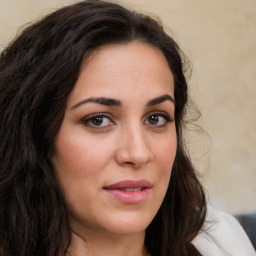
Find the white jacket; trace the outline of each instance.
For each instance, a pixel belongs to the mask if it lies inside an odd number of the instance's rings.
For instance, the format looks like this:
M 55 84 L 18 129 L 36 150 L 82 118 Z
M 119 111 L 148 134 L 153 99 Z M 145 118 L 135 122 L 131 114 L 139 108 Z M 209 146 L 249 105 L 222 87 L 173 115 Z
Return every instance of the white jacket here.
M 207 256 L 256 256 L 255 250 L 253 248 L 247 236 L 238 221 L 232 216 L 222 212 L 218 211 L 212 207 L 208 205 L 208 211 L 206 221 L 202 232 L 194 239 L 193 243 L 202 255 Z

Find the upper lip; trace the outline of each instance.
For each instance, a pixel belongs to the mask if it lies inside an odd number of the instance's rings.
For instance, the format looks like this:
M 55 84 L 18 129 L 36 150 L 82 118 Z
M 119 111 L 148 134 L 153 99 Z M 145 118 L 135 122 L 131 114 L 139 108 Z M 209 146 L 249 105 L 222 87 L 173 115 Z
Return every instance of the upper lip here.
M 148 181 L 143 179 L 144 180 L 125 180 L 109 185 L 104 187 L 104 189 L 116 189 L 133 188 L 150 188 L 152 187 L 152 183 Z

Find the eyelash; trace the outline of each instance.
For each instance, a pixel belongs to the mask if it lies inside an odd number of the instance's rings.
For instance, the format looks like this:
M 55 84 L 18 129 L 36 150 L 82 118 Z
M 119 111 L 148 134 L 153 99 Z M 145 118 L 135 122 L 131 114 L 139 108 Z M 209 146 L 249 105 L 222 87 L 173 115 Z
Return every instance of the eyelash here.
M 84 124 L 84 125 L 93 129 L 102 129 L 111 126 L 115 124 L 112 120 L 112 119 L 109 114 L 103 113 L 98 113 L 87 116 L 80 121 Z M 169 123 L 173 121 L 173 120 L 168 114 L 161 112 L 154 112 L 149 114 L 144 122 L 144 124 L 154 127 L 158 127 L 160 128 L 165 126 Z M 108 118 L 110 124 L 104 126 L 92 124 L 93 120 L 96 120 L 96 118 L 100 118 L 105 119 L 103 118 Z M 157 123 L 159 121 L 159 117 L 164 119 L 164 121 L 165 123 L 160 125 L 154 124 L 150 124 L 148 120 L 151 116 L 156 116 L 158 120 L 157 119 Z M 104 121 L 105 120 L 101 121 L 104 122 Z M 148 124 L 145 123 L 148 122 Z
M 155 127 L 163 127 L 167 125 L 169 123 L 173 121 L 171 117 L 167 114 L 162 112 L 153 112 L 153 113 L 151 112 L 147 117 L 147 118 L 144 122 L 145 124 L 146 120 L 147 120 L 151 117 L 153 116 L 157 116 L 159 121 L 159 117 L 163 118 L 165 121 L 165 123 L 161 125 L 148 124 L 151 125 Z
M 86 117 L 81 120 L 83 124 L 91 128 L 97 129 L 101 129 L 107 127 L 105 126 L 98 126 L 92 123 L 92 121 L 96 119 L 97 118 L 107 118 L 109 119 L 111 124 L 107 126 L 111 126 L 115 124 L 114 123 L 109 115 L 105 113 L 95 113 L 97 114 L 93 114 Z M 91 121 L 91 125 L 90 123 Z

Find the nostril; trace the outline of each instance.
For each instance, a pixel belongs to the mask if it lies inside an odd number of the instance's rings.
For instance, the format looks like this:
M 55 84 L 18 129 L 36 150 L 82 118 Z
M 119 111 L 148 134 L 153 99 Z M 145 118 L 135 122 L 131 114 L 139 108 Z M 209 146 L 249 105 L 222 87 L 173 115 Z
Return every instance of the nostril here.
M 133 162 L 124 162 L 125 165 L 135 166 L 135 163 Z

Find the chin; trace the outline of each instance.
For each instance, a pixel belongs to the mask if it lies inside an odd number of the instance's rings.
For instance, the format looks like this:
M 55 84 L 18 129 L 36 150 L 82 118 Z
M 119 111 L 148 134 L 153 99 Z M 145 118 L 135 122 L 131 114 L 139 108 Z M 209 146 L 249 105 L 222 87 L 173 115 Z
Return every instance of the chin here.
M 148 218 L 144 216 L 133 216 L 136 218 L 131 218 L 131 216 L 127 216 L 126 218 L 118 218 L 116 215 L 116 220 L 111 223 L 109 220 L 108 225 L 106 228 L 108 231 L 114 234 L 123 235 L 128 235 L 145 232 L 145 231 L 151 222 L 152 220 L 152 218 Z
M 120 236 L 120 235 L 123 236 L 139 234 L 144 233 L 147 227 L 147 226 L 142 227 L 140 226 L 135 226 L 137 227 L 133 226 L 134 227 L 128 226 L 121 226 L 112 228 L 110 229 L 112 230 L 108 230 L 109 233 L 114 234 Z

